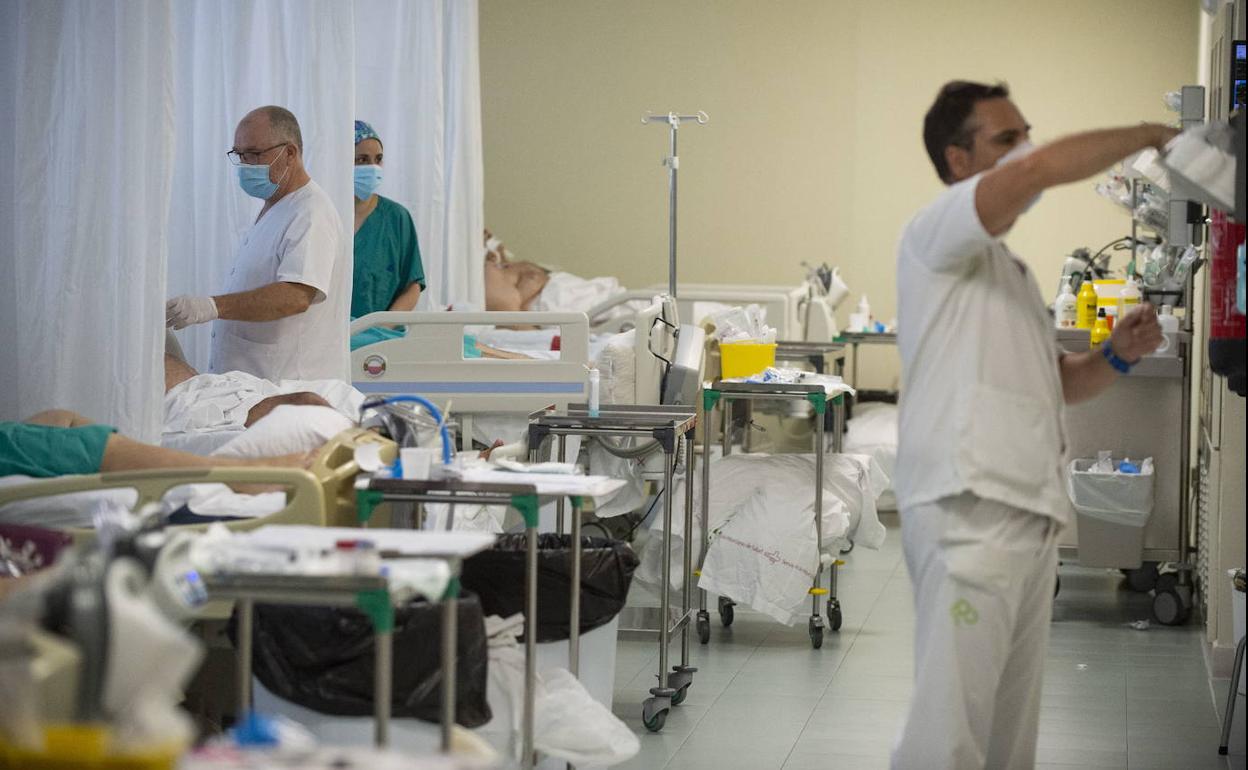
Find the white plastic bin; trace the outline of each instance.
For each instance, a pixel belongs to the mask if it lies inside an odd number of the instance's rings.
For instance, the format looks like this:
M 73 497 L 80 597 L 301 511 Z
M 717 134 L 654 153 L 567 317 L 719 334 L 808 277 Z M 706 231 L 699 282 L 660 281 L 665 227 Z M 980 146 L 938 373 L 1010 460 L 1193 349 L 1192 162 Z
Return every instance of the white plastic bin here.
M 1078 555 L 1081 565 L 1095 567 L 1135 568 L 1141 565 L 1145 528 L 1151 515 L 1154 501 L 1154 473 L 1129 474 L 1125 473 L 1094 473 L 1088 470 L 1097 460 L 1084 458 L 1071 461 L 1067 481 L 1069 498 L 1077 513 Z

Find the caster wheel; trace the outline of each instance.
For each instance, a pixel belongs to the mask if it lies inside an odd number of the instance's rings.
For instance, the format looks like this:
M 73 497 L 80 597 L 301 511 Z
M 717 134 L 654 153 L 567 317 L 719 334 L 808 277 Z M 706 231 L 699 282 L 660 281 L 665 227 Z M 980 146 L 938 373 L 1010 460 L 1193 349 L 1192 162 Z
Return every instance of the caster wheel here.
M 1154 595 L 1152 609 L 1154 617 L 1159 623 L 1169 626 L 1176 626 L 1185 624 L 1190 617 L 1191 609 L 1190 599 L 1186 598 L 1183 592 L 1173 586 L 1163 590 L 1159 589 Z
M 1127 570 L 1126 577 L 1126 583 L 1130 590 L 1140 593 L 1146 593 L 1154 589 L 1158 580 L 1158 564 L 1154 562 L 1146 562 L 1139 568 Z
M 696 630 L 700 643 L 704 645 L 709 643 L 710 637 L 710 624 L 709 615 L 702 611 L 698 616 L 696 622 Z
M 666 709 L 656 712 L 650 719 L 646 719 L 643 713 L 643 723 L 645 727 L 649 732 L 656 733 L 663 730 L 668 712 Z
M 1158 593 L 1171 590 L 1177 587 L 1179 583 L 1179 578 L 1177 573 L 1166 573 L 1158 576 L 1154 589 Z
M 720 596 L 718 607 L 721 623 L 726 628 L 732 625 L 734 618 L 734 603 L 730 600 Z
M 854 550 L 855 544 L 852 539 L 848 541 L 848 546 L 845 548 L 840 550 L 840 555 L 846 555 L 850 553 Z
M 822 647 L 824 636 L 822 625 L 817 620 L 812 618 L 808 626 L 809 637 L 813 648 L 818 650 Z
M 829 630 L 835 632 L 841 629 L 843 621 L 842 611 L 839 602 L 836 598 L 831 598 L 827 601 L 826 614 Z
M 680 687 L 672 697 L 671 700 L 673 706 L 677 706 L 683 703 L 687 697 L 689 685 L 684 685 L 686 686 Z

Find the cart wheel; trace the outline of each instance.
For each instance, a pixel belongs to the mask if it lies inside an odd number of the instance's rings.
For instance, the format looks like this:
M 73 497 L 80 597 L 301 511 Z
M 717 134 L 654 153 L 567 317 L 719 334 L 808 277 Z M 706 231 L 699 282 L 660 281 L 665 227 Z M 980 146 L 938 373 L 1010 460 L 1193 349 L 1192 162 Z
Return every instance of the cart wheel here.
M 829 630 L 835 632 L 841 629 L 843 621 L 842 610 L 838 599 L 834 597 L 827 600 L 826 613 Z
M 808 628 L 811 644 L 814 649 L 821 649 L 824 638 L 823 627 L 816 616 L 809 621 Z
M 734 619 L 734 604 L 731 600 L 724 597 L 720 597 L 718 603 L 718 609 L 723 627 L 730 627 Z
M 689 687 L 689 684 L 681 687 L 672 695 L 671 700 L 673 706 L 677 706 L 681 704 L 686 700 Z
M 851 553 L 854 549 L 855 543 L 852 539 L 848 539 L 848 546 L 840 550 L 840 555 L 845 555 Z
M 696 631 L 701 644 L 708 644 L 710 637 L 710 626 L 709 613 L 703 611 L 699 611 L 696 621 Z
M 652 718 L 646 719 L 643 711 L 643 723 L 645 727 L 649 732 L 656 733 L 662 730 L 665 724 L 666 719 L 668 712 L 666 708 L 655 713 Z
M 1157 562 L 1146 562 L 1138 568 L 1127 570 L 1126 575 L 1126 583 L 1130 590 L 1140 593 L 1146 593 L 1153 590 L 1157 583 L 1159 566 Z
M 1154 589 L 1157 592 L 1161 592 L 1171 590 L 1177 587 L 1179 583 L 1179 577 L 1177 573 L 1170 572 L 1158 576 Z
M 1190 599 L 1185 597 L 1184 592 L 1176 587 L 1170 587 L 1163 590 L 1159 590 L 1154 594 L 1152 609 L 1154 617 L 1159 623 L 1169 626 L 1176 626 L 1185 624 L 1189 619 L 1192 608 Z

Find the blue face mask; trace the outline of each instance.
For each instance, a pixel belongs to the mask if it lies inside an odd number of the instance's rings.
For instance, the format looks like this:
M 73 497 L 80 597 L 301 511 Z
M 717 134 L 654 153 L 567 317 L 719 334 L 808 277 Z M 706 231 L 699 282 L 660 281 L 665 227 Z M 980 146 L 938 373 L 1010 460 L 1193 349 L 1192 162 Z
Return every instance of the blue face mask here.
M 270 165 L 258 165 L 242 164 L 238 167 L 238 181 L 244 192 L 253 197 L 266 200 L 271 197 L 277 190 L 279 185 L 271 181 L 269 173 Z
M 382 167 L 378 165 L 356 165 L 354 169 L 354 196 L 361 201 L 368 199 L 377 188 L 382 180 Z

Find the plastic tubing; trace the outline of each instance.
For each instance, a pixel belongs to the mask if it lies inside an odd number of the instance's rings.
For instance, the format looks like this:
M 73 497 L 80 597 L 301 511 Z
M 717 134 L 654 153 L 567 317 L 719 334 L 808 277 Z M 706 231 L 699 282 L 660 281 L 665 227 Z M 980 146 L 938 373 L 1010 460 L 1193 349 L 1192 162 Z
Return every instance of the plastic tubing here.
M 407 403 L 415 403 L 425 408 L 437 420 L 442 440 L 442 460 L 444 465 L 449 465 L 451 461 L 451 453 L 452 445 L 448 431 L 446 427 L 445 420 L 440 410 L 430 401 L 423 397 L 415 395 L 401 395 L 384 398 L 380 403 L 384 404 Z

